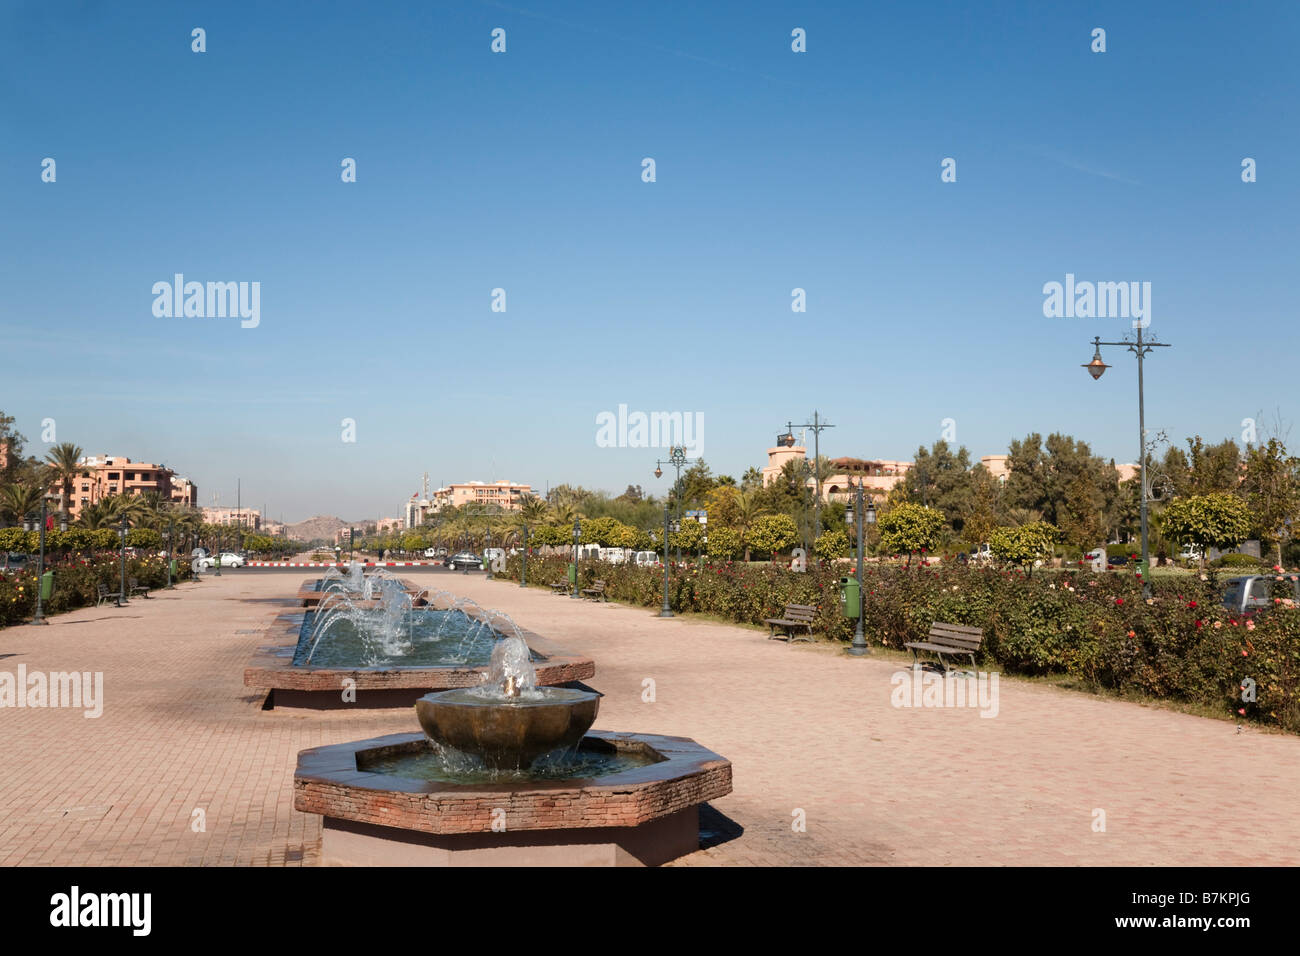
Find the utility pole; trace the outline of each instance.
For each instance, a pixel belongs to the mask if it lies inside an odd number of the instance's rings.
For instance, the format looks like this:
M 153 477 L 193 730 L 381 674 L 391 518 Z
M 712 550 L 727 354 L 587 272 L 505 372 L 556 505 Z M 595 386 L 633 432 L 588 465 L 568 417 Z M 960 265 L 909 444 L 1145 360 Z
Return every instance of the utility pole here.
M 821 430 L 835 426 L 821 420 L 818 412 L 815 409 L 812 423 L 807 423 L 799 427 L 812 430 L 814 434 L 814 475 L 815 479 L 814 526 L 814 545 L 820 534 L 820 514 L 822 494 L 822 487 L 820 471 L 819 437 Z M 787 433 L 792 436 L 793 424 L 788 422 Z

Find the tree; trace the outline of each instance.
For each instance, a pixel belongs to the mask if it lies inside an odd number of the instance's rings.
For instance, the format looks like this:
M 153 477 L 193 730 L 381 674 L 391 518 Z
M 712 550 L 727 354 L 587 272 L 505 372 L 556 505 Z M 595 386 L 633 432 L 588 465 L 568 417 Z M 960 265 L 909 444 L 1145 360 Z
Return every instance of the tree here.
M 747 539 L 747 555 L 750 548 L 769 553 L 774 558 L 780 552 L 793 546 L 799 539 L 799 530 L 793 518 L 785 514 L 769 514 L 755 518 Z
M 1278 438 L 1270 438 L 1266 444 L 1248 447 L 1242 489 L 1253 513 L 1262 542 L 1275 549 L 1276 565 L 1282 565 L 1282 548 L 1285 539 L 1293 536 L 1292 523 L 1300 513 L 1300 459 L 1289 455 L 1284 444 Z
M 708 532 L 707 553 L 712 557 L 727 560 L 732 560 L 738 556 L 741 550 L 741 542 L 739 533 L 734 528 L 724 527 L 715 527 L 710 523 Z
M 768 508 L 760 498 L 756 491 L 742 491 L 735 497 L 735 528 L 739 532 L 741 545 L 744 552 L 744 561 L 749 562 L 751 555 L 751 530 L 758 519 L 769 513 Z
M 1197 545 L 1201 551 L 1200 566 L 1203 571 L 1208 548 L 1226 549 L 1237 546 L 1249 536 L 1252 523 L 1250 512 L 1245 502 L 1235 495 L 1223 491 L 1204 495 L 1196 495 L 1177 498 L 1167 506 L 1162 515 L 1163 533 L 1179 543 Z
M 82 448 L 72 443 L 65 442 L 54 446 L 46 455 L 47 468 L 50 484 L 58 484 L 61 493 L 62 521 L 66 526 L 68 516 L 68 508 L 72 500 L 74 484 L 80 470 L 78 464 L 83 455 Z
M 0 513 L 5 519 L 19 523 L 24 522 L 28 516 L 35 512 L 39 512 L 43 490 L 32 483 L 16 482 L 0 488 Z
M 1021 441 L 1012 440 L 1009 450 L 1009 472 L 1004 493 L 1004 505 L 1008 512 L 1012 509 L 1040 512 L 1042 519 L 1060 527 L 1067 511 L 1066 500 L 1081 477 L 1095 488 L 1095 493 L 1080 493 L 1077 498 L 1099 498 L 1099 511 L 1104 528 L 1115 526 L 1120 496 L 1117 472 L 1112 463 L 1092 454 L 1088 445 L 1069 436 L 1054 433 L 1044 442 L 1039 434 L 1033 433 Z
M 827 560 L 847 556 L 851 547 L 848 534 L 841 526 L 824 531 L 819 537 L 814 545 L 814 549 L 818 557 Z
M 1078 473 L 1066 489 L 1066 496 L 1058 511 L 1059 526 L 1062 536 L 1067 543 L 1086 551 L 1104 539 L 1106 531 L 1102 517 L 1103 495 L 1086 473 Z
M 962 533 L 966 519 L 974 509 L 973 478 L 970 468 L 969 452 L 963 446 L 954 453 L 945 440 L 934 442 L 932 449 L 918 448 L 913 466 L 906 474 L 900 486 L 902 493 L 896 499 L 931 506 L 943 512 L 947 517 L 950 529 L 955 536 Z
M 680 548 L 685 551 L 698 551 L 702 546 L 706 528 L 696 518 L 686 518 L 681 523 L 681 530 L 677 532 L 670 532 L 669 538 L 670 548 Z
M 16 419 L 0 410 L 0 485 L 7 485 L 17 480 L 21 473 L 23 465 L 22 452 L 27 439 L 13 428 Z
M 896 554 L 907 553 L 909 566 L 914 552 L 933 551 L 938 543 L 939 537 L 945 525 L 945 518 L 942 512 L 916 503 L 905 503 L 896 506 L 881 515 L 878 522 L 880 530 L 880 546 L 885 553 Z
M 1000 560 L 1025 566 L 1031 575 L 1033 564 L 1036 560 L 1051 554 L 1059 537 L 1058 529 L 1050 523 L 1039 521 L 1014 527 L 1002 527 L 994 530 L 989 539 L 990 549 L 994 556 Z

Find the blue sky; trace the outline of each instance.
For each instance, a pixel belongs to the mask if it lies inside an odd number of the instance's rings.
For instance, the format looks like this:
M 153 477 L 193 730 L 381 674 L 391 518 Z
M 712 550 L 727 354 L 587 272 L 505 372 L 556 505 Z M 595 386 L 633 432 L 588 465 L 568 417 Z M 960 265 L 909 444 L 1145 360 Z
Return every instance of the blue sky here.
M 1121 462 L 1136 458 L 1136 363 L 1118 348 L 1104 354 L 1115 368 L 1096 384 L 1082 370 L 1093 336 L 1121 339 L 1127 319 L 1044 318 L 1042 285 L 1065 278 L 1152 283 L 1152 333 L 1170 343 L 1147 363 L 1147 427 L 1172 436 L 1239 437 L 1243 417 L 1295 420 L 1297 182 L 1300 6 L 1290 3 L 691 4 L 247 3 L 5 3 L 0 21 L 0 348 L 0 404 L 42 455 L 41 419 L 88 451 L 162 461 L 199 482 L 202 504 L 233 502 L 238 477 L 248 504 L 293 521 L 321 512 L 356 518 L 395 514 L 427 469 L 433 483 L 479 479 L 666 491 L 652 474 L 659 449 L 597 448 L 595 416 L 618 407 L 702 414 L 705 457 L 718 473 L 760 466 L 780 426 L 819 410 L 838 427 L 823 434 L 825 454 L 907 459 L 954 418 L 957 440 L 978 457 L 1032 431 L 1071 433 Z M 244 330 L 237 319 L 154 317 L 152 286 L 180 272 L 189 280 L 261 282 L 261 325 Z M 342 158 L 357 159 L 357 183 L 340 182 Z M 957 159 L 957 182 L 940 182 L 942 158 Z M 207 30 L 207 52 L 191 53 L 191 28 Z M 792 28 L 807 30 L 807 53 L 790 51 Z M 1258 182 L 1241 182 L 1242 158 L 1257 160 Z M 807 313 L 791 313 L 792 288 L 806 289 Z M 1106 29 L 1106 53 L 1090 52 L 1092 28 Z M 506 29 L 507 53 L 490 52 L 494 27 Z M 57 160 L 57 182 L 41 182 L 42 158 Z M 655 158 L 657 182 L 641 182 L 642 158 Z M 356 419 L 356 443 L 341 441 L 341 419 Z M 507 312 L 489 310 L 496 287 L 506 289 Z

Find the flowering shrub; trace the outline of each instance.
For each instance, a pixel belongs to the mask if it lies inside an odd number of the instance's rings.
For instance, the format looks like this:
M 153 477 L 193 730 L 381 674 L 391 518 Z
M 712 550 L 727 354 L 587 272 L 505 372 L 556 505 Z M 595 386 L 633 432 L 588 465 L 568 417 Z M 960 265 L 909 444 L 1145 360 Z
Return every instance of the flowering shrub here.
M 1300 731 L 1300 609 L 1281 597 L 1267 614 L 1235 618 L 1221 606 L 1213 584 L 1192 577 L 1154 580 L 1149 602 L 1134 576 L 1071 571 L 1030 577 L 1020 570 L 957 566 L 915 567 L 869 566 L 863 579 L 864 631 L 869 641 L 901 650 L 905 642 L 922 639 L 935 621 L 981 627 L 984 633 L 983 664 L 1011 673 L 1068 675 L 1115 690 L 1220 707 L 1235 714 Z M 813 567 L 801 574 L 778 565 L 719 562 L 703 568 L 670 569 L 669 599 L 672 610 L 701 613 L 744 624 L 761 625 L 765 618 L 779 616 L 787 602 L 817 606 L 815 631 L 833 640 L 850 641 L 854 622 L 841 614 L 838 579 L 853 572 L 846 565 Z M 639 606 L 660 607 L 664 569 L 583 561 L 579 570 L 580 588 L 604 579 L 609 598 Z M 540 585 L 566 576 L 567 558 L 555 556 L 529 558 L 528 579 Z M 506 576 L 519 580 L 519 557 L 507 561 Z M 1254 681 L 1256 701 L 1242 701 L 1246 679 Z
M 43 603 L 43 614 L 54 614 L 97 603 L 97 586 L 102 583 L 116 592 L 120 579 L 119 558 L 115 555 L 102 555 L 87 559 L 68 558 L 58 563 L 47 563 L 46 569 L 54 572 L 54 585 L 52 597 Z M 35 563 L 20 571 L 0 572 L 0 627 L 23 623 L 34 615 L 38 583 Z M 167 580 L 167 567 L 164 559 L 156 556 L 127 559 L 127 578 L 136 577 L 140 584 L 153 588 L 165 587 Z M 193 575 L 188 563 L 178 560 L 175 581 L 187 580 Z

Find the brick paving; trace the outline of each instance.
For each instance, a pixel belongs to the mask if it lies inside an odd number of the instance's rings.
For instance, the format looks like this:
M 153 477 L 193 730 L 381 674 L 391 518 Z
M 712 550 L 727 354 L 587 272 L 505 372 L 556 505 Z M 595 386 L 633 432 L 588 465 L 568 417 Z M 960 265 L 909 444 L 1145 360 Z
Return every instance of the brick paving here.
M 518 623 L 597 661 L 591 685 L 604 693 L 597 728 L 688 736 L 733 761 L 735 790 L 704 814 L 712 845 L 676 865 L 1039 864 L 1199 865 L 1300 863 L 1300 818 L 1293 810 L 1300 787 L 1300 739 L 1150 707 L 1105 700 L 1028 682 L 1001 679 L 998 717 L 981 719 L 977 710 L 894 708 L 889 678 L 901 665 L 880 659 L 850 660 L 831 647 L 767 641 L 763 632 L 683 618 L 660 620 L 644 609 L 581 602 L 476 576 L 414 568 L 408 573 L 510 613 Z M 299 749 L 419 729 L 408 710 L 266 713 L 241 676 L 260 634 L 300 581 L 292 572 L 245 569 L 116 608 L 85 609 L 53 618 L 51 626 L 0 629 L 0 671 L 103 671 L 106 701 L 99 719 L 68 709 L 0 709 L 0 864 L 312 865 L 319 861 L 320 819 L 292 810 L 292 774 Z M 1105 832 L 1094 832 L 1094 810 L 1106 812 Z M 642 700 L 645 679 L 654 680 L 655 702 Z M 196 808 L 206 815 L 202 833 L 192 827 Z M 807 819 L 804 833 L 793 828 L 797 810 Z

